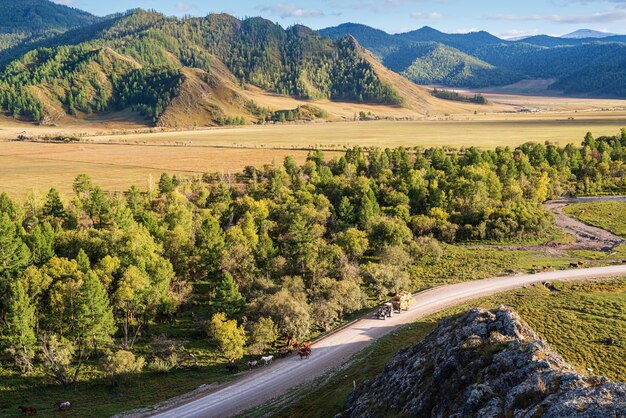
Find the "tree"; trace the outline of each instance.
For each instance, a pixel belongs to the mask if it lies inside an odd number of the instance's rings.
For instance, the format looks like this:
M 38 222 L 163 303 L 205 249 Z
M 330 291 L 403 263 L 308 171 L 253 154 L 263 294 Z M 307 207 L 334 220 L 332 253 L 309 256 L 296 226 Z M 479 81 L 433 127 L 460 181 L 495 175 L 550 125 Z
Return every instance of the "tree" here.
M 85 276 L 83 285 L 81 290 L 82 296 L 82 302 L 80 314 L 81 329 L 82 338 L 84 338 L 86 343 L 90 343 L 98 357 L 98 347 L 110 341 L 111 336 L 115 332 L 116 328 L 113 314 L 109 299 L 105 288 L 94 272 L 89 271 Z
M 76 383 L 84 362 L 90 354 L 89 347 L 98 355 L 98 346 L 109 341 L 115 329 L 113 316 L 106 290 L 95 274 L 90 271 L 86 274 L 79 270 L 76 260 L 58 259 L 54 258 L 46 266 L 46 270 L 53 279 L 53 283 L 50 289 L 49 301 L 50 305 L 46 323 L 46 329 L 64 341 L 72 345 L 71 354 L 71 359 L 74 364 L 73 376 L 63 384 Z
M 347 230 L 337 234 L 337 244 L 342 248 L 345 253 L 353 259 L 356 259 L 362 256 L 368 248 L 369 244 L 366 233 L 355 228 L 348 228 Z
M 378 300 L 382 300 L 389 295 L 404 291 L 409 287 L 410 283 L 409 277 L 407 273 L 396 266 L 385 264 L 377 264 L 370 262 L 362 267 L 362 273 L 365 283 L 370 291 Z
M 202 223 L 197 232 L 197 245 L 199 256 L 199 269 L 204 270 L 204 276 L 208 278 L 218 273 L 225 246 L 225 235 L 218 221 L 210 215 Z
M 77 196 L 81 196 L 82 195 L 83 197 L 89 193 L 90 193 L 94 186 L 90 177 L 86 174 L 79 174 L 75 179 L 73 183 L 73 189 Z
M 62 222 L 66 216 L 66 212 L 62 201 L 59 192 L 55 188 L 51 188 L 47 195 L 46 202 L 43 209 L 43 215 L 51 218 L 51 223 L 56 224 Z M 78 190 L 83 190 L 84 185 L 78 186 Z
M 208 333 L 216 343 L 220 353 L 229 363 L 233 363 L 244 356 L 244 349 L 246 342 L 246 338 L 245 331 L 243 326 L 238 326 L 236 320 L 228 320 L 224 313 L 216 313 L 212 318 L 209 325 Z
M 38 266 L 41 266 L 48 262 L 54 255 L 54 247 L 55 233 L 51 225 L 47 222 L 36 225 L 30 234 L 26 238 L 27 243 L 32 255 L 32 263 Z
M 170 193 L 175 190 L 175 185 L 173 181 L 169 176 L 167 173 L 162 173 L 158 184 L 160 194 L 165 194 Z
M 412 237 L 411 231 L 401 219 L 395 218 L 378 218 L 373 224 L 369 236 L 370 242 L 373 248 L 380 251 L 381 250 L 388 247 L 402 245 Z
M 250 327 L 248 343 L 248 350 L 250 354 L 257 355 L 261 355 L 270 347 L 274 344 L 278 336 L 278 327 L 271 318 L 265 317 L 261 317 L 258 321 L 254 322 Z
M 245 309 L 246 302 L 245 299 L 240 292 L 236 283 L 231 275 L 227 271 L 220 278 L 210 300 L 210 310 L 212 314 L 220 312 L 225 313 L 228 318 L 236 318 L 240 316 Z
M 304 339 L 309 335 L 312 323 L 310 308 L 306 301 L 306 295 L 303 290 L 297 289 L 282 288 L 277 293 L 267 296 L 262 303 L 261 314 L 271 317 L 278 326 L 280 333 L 289 339 Z
M 109 220 L 109 214 L 111 207 L 109 200 L 103 190 L 99 187 L 95 187 L 88 196 L 85 207 L 86 212 L 91 219 L 95 227 L 99 228 L 103 228 Z
M 33 371 L 33 361 L 37 340 L 35 335 L 36 315 L 35 311 L 36 306 L 28 295 L 21 281 L 17 280 L 11 285 L 11 295 L 8 301 L 8 311 L 6 317 L 9 352 L 13 357 L 17 366 L 21 369 L 22 373 L 27 373 Z
M 132 352 L 124 350 L 119 350 L 115 352 L 107 354 L 102 365 L 103 370 L 109 377 L 112 384 L 119 384 L 120 379 L 125 376 L 141 372 L 145 364 L 145 359 L 142 357 L 136 357 Z
M 134 344 L 142 328 L 153 314 L 155 310 L 154 301 L 150 291 L 150 280 L 143 272 L 136 267 L 132 266 L 125 271 L 120 280 L 114 295 L 115 305 L 122 317 L 122 329 L 123 333 L 122 342 L 122 347 L 125 349 L 131 348 Z
M 27 246 L 20 237 L 17 225 L 12 221 L 5 212 L 0 215 L 0 279 L 4 278 L 7 279 L 16 276 L 21 270 L 27 266 L 30 261 L 31 254 Z

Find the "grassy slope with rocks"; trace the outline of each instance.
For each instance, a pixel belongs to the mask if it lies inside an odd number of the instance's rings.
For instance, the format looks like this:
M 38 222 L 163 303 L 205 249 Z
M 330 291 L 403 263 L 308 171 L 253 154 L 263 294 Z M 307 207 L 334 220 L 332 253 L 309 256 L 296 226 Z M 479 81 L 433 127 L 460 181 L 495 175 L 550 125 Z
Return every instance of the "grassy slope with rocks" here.
M 502 304 L 513 309 L 570 364 L 580 373 L 585 373 L 589 367 L 593 369 L 593 374 L 604 375 L 615 381 L 626 381 L 626 344 L 612 346 L 601 343 L 600 338 L 612 337 L 626 342 L 626 319 L 624 309 L 626 305 L 626 281 L 622 279 L 597 281 L 586 283 L 554 283 L 559 292 L 552 292 L 541 286 L 535 286 L 481 299 L 430 316 L 383 338 L 356 356 L 347 368 L 321 382 L 313 389 L 308 388 L 299 394 L 301 398 L 289 407 L 279 406 L 272 412 L 281 417 L 288 417 L 297 412 L 312 417 L 332 416 L 344 410 L 346 400 L 353 387 L 353 381 L 357 384 L 372 378 L 381 372 L 388 360 L 399 350 L 421 340 L 436 327 L 437 321 L 476 306 L 488 309 L 496 308 Z

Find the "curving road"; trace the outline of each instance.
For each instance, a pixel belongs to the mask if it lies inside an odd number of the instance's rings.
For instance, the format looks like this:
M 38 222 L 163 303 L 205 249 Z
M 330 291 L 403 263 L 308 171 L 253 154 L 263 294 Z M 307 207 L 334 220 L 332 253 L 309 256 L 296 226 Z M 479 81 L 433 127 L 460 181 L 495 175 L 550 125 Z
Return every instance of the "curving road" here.
M 544 281 L 567 280 L 582 280 L 606 277 L 626 276 L 626 265 L 611 266 L 503 277 L 467 282 L 435 288 L 414 295 L 415 303 L 409 311 L 385 320 L 374 319 L 369 315 L 349 324 L 336 332 L 332 333 L 314 344 L 312 356 L 309 360 L 301 360 L 295 355 L 286 359 L 276 361 L 273 365 L 262 367 L 233 382 L 219 387 L 213 392 L 161 412 L 156 411 L 146 412 L 144 416 L 155 416 L 160 418 L 225 417 L 236 415 L 263 404 L 273 398 L 283 395 L 296 386 L 311 381 L 345 362 L 352 356 L 379 338 L 403 325 L 414 322 L 420 318 L 448 307 L 460 304 L 469 300 Z

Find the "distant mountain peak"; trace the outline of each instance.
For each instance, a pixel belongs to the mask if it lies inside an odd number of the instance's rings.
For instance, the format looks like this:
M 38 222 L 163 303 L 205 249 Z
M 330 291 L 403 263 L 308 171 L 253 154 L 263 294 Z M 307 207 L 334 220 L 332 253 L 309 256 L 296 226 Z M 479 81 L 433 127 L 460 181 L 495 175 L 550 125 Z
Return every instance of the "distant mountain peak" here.
M 616 34 L 588 29 L 580 29 L 565 35 L 561 36 L 561 38 L 574 39 L 597 38 L 603 38 L 617 35 Z

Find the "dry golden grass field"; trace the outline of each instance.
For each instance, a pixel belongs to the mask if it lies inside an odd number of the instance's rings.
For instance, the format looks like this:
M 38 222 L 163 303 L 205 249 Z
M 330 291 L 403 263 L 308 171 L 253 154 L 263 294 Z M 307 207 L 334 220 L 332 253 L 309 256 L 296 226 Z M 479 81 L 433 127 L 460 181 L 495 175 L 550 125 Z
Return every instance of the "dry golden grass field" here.
M 66 135 L 80 137 L 81 143 L 60 144 L 21 142 L 0 142 L 0 191 L 16 196 L 23 196 L 33 191 L 44 193 L 52 186 L 69 193 L 72 180 L 77 174 L 86 173 L 107 190 L 125 190 L 133 184 L 146 189 L 151 175 L 155 182 L 163 171 L 191 176 L 209 172 L 237 172 L 249 165 L 258 166 L 282 161 L 287 154 L 302 162 L 306 156 L 306 148 L 319 147 L 325 149 L 328 157 L 334 156 L 331 150 L 340 150 L 353 145 L 386 147 L 409 146 L 447 146 L 451 147 L 478 146 L 484 148 L 509 145 L 515 146 L 528 141 L 566 143 L 579 143 L 588 130 L 597 136 L 617 134 L 626 124 L 626 101 L 613 100 L 575 99 L 535 96 L 519 96 L 508 94 L 486 94 L 493 104 L 480 113 L 455 114 L 404 121 L 378 121 L 352 122 L 350 116 L 360 107 L 347 103 L 315 102 L 345 121 L 190 130 L 167 130 L 149 127 L 140 119 L 127 112 L 88 118 L 66 120 L 56 126 L 39 126 L 0 116 L 0 140 L 14 140 L 21 134 L 31 137 Z M 367 106 L 362 108 L 380 116 L 406 117 L 406 110 L 387 106 Z M 277 96 L 266 96 L 264 101 L 275 100 L 271 104 L 276 108 L 297 106 L 298 100 Z M 538 113 L 513 113 L 518 108 L 538 109 Z
M 207 172 L 232 173 L 237 172 L 249 165 L 259 167 L 273 162 L 282 163 L 285 156 L 292 155 L 301 163 L 306 157 L 307 151 L 281 150 L 217 149 L 213 148 L 117 145 L 95 144 L 48 144 L 24 142 L 0 142 L 0 192 L 7 192 L 12 196 L 21 197 L 32 192 L 43 194 L 51 187 L 55 187 L 64 193 L 70 193 L 73 179 L 80 173 L 85 173 L 91 176 L 95 183 L 108 190 L 115 191 L 126 190 L 133 184 L 145 190 L 148 186 L 151 175 L 155 185 L 162 171 L 184 176 L 196 176 Z
M 188 131 L 117 135 L 85 136 L 86 141 L 101 142 L 160 144 L 180 142 L 205 146 L 262 148 L 319 147 L 330 149 L 356 145 L 386 147 L 409 146 L 447 146 L 459 148 L 472 145 L 484 148 L 493 148 L 497 146 L 515 146 L 528 141 L 544 142 L 550 141 L 562 144 L 581 141 L 587 131 L 591 131 L 596 135 L 613 135 L 626 125 L 626 111 L 612 112 L 595 112 L 559 114 L 507 114 L 477 117 L 473 115 L 465 117 L 459 116 L 435 120 L 413 121 L 381 121 L 314 123 L 290 125 L 254 126 L 239 128 L 218 128 Z

